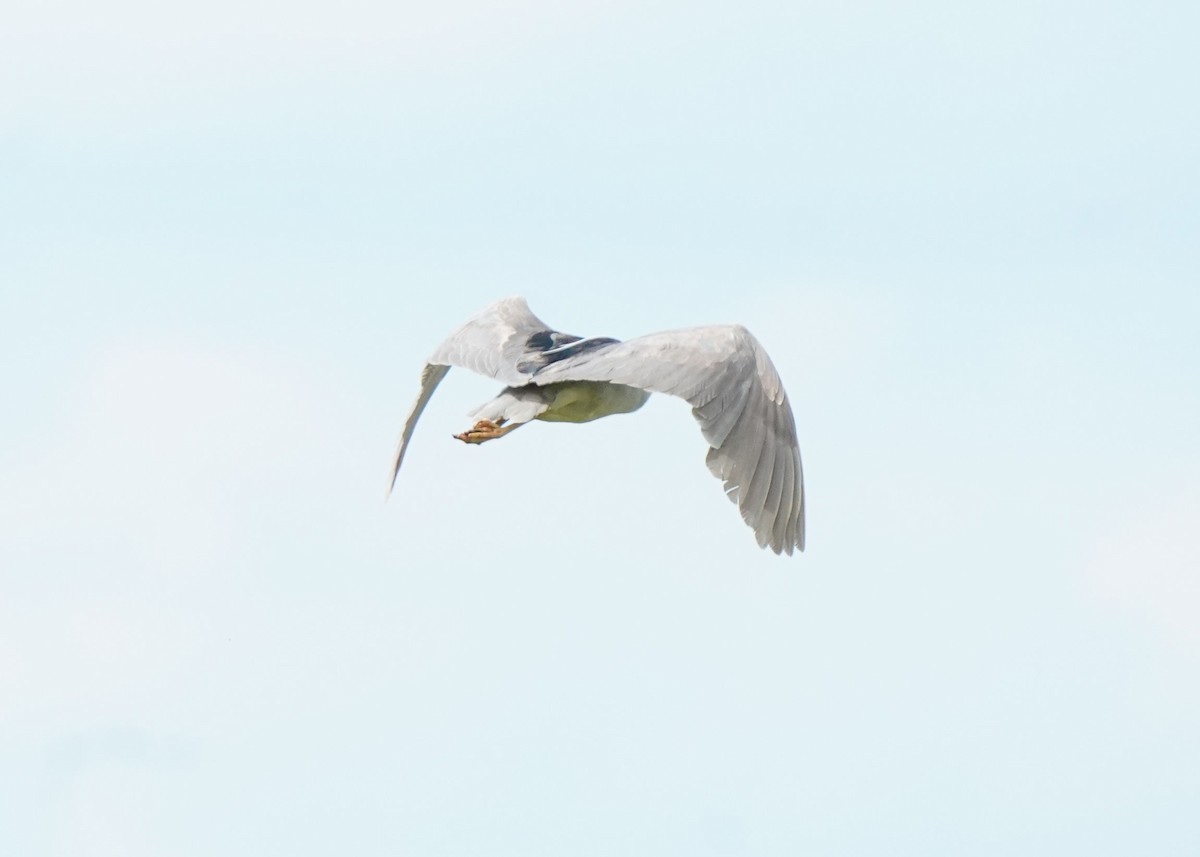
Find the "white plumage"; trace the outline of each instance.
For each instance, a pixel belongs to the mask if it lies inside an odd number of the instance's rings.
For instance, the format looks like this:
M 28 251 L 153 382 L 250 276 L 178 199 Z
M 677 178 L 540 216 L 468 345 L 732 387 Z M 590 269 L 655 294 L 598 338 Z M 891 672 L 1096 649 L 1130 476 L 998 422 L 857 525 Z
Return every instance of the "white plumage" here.
M 802 469 L 793 416 L 780 379 L 765 350 L 741 325 L 706 326 L 652 334 L 623 342 L 603 337 L 583 338 L 557 332 L 533 315 L 522 297 L 510 297 L 485 308 L 448 337 L 430 357 L 421 375 L 421 390 L 404 426 L 393 463 L 391 486 L 395 481 L 417 422 L 434 391 L 452 365 L 467 368 L 506 384 L 501 394 L 472 413 L 481 422 L 458 438 L 473 443 L 494 438 L 532 420 L 582 422 L 639 409 L 651 392 L 673 395 L 687 400 L 710 448 L 706 461 L 755 533 L 759 545 L 781 553 L 804 548 L 804 494 Z

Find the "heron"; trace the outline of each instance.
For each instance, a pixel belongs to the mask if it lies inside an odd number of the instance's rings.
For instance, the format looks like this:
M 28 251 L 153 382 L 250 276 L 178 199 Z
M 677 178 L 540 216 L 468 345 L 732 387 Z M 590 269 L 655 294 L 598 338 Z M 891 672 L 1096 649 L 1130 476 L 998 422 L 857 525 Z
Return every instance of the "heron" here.
M 427 361 L 420 376 L 420 391 L 404 424 L 393 461 L 388 493 L 392 492 L 417 422 L 437 387 L 453 366 L 465 368 L 505 384 L 499 395 L 467 414 L 474 426 L 453 437 L 467 444 L 480 444 L 501 438 L 533 420 L 580 423 L 639 410 L 652 393 L 670 394 L 687 401 L 709 447 L 706 463 L 755 535 L 759 546 L 781 554 L 805 549 L 805 511 L 803 476 L 794 418 L 780 378 L 766 351 L 746 328 L 737 324 L 694 327 L 651 334 L 623 341 L 608 337 L 583 337 L 556 331 L 534 315 L 523 297 L 511 296 L 485 307 L 446 338 Z

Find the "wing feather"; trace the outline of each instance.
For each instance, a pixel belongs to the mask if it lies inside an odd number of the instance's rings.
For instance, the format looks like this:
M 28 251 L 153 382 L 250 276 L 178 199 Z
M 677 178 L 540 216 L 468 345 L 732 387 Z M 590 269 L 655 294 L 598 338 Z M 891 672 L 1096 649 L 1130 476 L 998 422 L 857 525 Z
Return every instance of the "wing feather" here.
M 793 524 L 793 516 L 799 511 L 802 517 L 803 512 L 802 508 L 798 509 L 795 500 L 795 487 L 798 470 L 799 459 L 785 458 L 782 473 L 782 483 L 779 508 L 776 513 L 773 535 L 777 541 L 785 539 L 791 531 Z M 796 538 L 799 547 L 803 549 L 803 531 L 802 528 Z M 803 525 L 801 516 L 801 528 Z
M 771 533 L 772 539 L 777 542 L 782 542 L 784 531 L 783 518 L 780 514 L 786 474 L 791 461 L 790 457 L 785 455 L 777 455 L 773 463 L 771 481 L 763 506 L 764 519 L 773 522 Z
M 412 407 L 404 425 L 394 458 L 387 493 L 390 497 L 407 448 L 418 420 L 441 380 L 448 374 L 450 367 L 446 365 L 427 364 L 422 371 L 421 380 L 421 389 L 417 399 Z
M 766 514 L 766 500 L 774 471 L 775 457 L 778 444 L 771 438 L 769 424 L 764 423 L 766 439 L 761 444 L 753 474 L 749 476 L 745 493 L 744 507 L 759 512 L 757 519 L 750 524 L 754 526 L 759 545 L 763 546 L 770 541 L 774 525 L 774 519 Z

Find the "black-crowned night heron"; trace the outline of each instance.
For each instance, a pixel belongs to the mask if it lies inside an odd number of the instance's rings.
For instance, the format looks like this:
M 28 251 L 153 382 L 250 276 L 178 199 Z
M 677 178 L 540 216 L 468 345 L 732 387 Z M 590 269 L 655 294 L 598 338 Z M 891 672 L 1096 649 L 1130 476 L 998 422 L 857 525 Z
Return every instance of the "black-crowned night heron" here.
M 523 298 L 510 297 L 485 308 L 447 338 L 428 360 L 421 376 L 421 389 L 404 426 L 394 460 L 391 483 L 393 487 L 417 421 L 436 388 L 452 366 L 462 366 L 506 384 L 501 394 L 469 414 L 477 420 L 472 428 L 454 437 L 464 442 L 478 444 L 501 437 L 533 419 L 579 423 L 639 409 L 652 391 L 681 397 L 688 402 L 710 448 L 706 461 L 755 533 L 759 545 L 779 553 L 803 550 L 805 537 L 803 476 L 793 416 L 783 386 L 768 355 L 750 332 L 740 325 L 704 326 L 647 335 L 623 342 L 607 337 L 580 337 L 556 331 L 534 316 Z

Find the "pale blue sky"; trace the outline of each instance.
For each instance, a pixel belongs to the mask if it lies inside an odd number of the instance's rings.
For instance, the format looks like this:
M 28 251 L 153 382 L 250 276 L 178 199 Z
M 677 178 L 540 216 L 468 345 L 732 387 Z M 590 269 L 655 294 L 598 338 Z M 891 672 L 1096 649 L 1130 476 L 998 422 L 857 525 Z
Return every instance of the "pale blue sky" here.
M 293 4 L 213 2 L 185 9 L 135 2 L 18 2 L 0 32 L 0 372 L 7 404 L 0 457 L 0 852 L 17 855 L 959 855 L 1200 854 L 1200 242 L 1197 11 L 1187 3 L 605 3 Z M 453 372 L 426 414 L 391 503 L 382 503 L 387 465 L 425 355 L 472 311 L 513 292 L 564 331 L 622 337 L 689 324 L 741 321 L 768 347 L 794 402 L 808 481 L 809 550 L 789 560 L 760 551 L 702 462 L 705 446 L 683 403 L 655 399 L 638 414 L 583 426 L 537 425 L 476 450 L 450 440 L 495 384 Z

